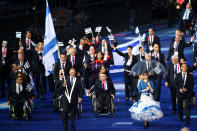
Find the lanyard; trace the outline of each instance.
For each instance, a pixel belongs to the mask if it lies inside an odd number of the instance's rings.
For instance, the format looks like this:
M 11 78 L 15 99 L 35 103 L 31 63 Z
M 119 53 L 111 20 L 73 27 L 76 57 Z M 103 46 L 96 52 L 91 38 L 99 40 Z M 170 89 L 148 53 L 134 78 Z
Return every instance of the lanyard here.
M 71 103 L 71 96 L 73 92 L 76 80 L 76 78 L 74 78 L 73 83 L 70 94 L 69 95 L 67 84 L 66 87 L 65 94 L 67 98 L 69 103 Z

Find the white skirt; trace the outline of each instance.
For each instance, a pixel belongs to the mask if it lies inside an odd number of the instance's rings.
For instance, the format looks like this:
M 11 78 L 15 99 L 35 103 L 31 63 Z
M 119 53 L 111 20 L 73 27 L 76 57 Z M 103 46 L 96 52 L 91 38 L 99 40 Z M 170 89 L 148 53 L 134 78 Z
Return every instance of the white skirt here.
M 164 114 L 163 113 L 161 110 L 160 106 L 160 102 L 154 101 L 151 94 L 148 96 L 147 94 L 143 93 L 142 95 L 141 93 L 141 97 L 140 100 L 133 104 L 129 110 L 131 114 L 131 118 L 135 120 L 142 121 L 151 121 L 162 118 Z

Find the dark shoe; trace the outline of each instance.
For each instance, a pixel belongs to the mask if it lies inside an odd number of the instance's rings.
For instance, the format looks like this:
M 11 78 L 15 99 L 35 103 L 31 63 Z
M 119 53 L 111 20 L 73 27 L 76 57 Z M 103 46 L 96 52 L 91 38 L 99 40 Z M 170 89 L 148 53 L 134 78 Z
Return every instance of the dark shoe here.
M 125 99 L 127 102 L 129 98 L 127 97 Z
M 64 130 L 67 130 L 68 128 L 68 122 L 63 122 Z
M 150 124 L 148 123 L 150 122 L 147 122 L 147 126 L 148 128 Z
M 73 124 L 71 124 L 71 130 L 75 130 L 75 125 Z
M 179 117 L 179 121 L 182 122 L 183 122 L 183 118 L 181 117 Z
M 144 122 L 144 128 L 146 129 L 148 126 L 148 122 Z
M 173 114 L 176 114 L 176 110 L 173 110 Z
M 189 125 L 190 124 L 189 121 L 184 122 L 187 124 L 185 125 Z
M 64 130 L 68 130 L 68 126 L 66 125 L 64 125 Z

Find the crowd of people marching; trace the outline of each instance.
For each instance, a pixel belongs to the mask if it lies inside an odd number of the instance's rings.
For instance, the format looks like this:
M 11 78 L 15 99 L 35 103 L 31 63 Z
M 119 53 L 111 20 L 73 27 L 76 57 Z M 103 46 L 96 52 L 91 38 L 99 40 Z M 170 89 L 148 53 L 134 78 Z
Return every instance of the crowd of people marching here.
M 1 97 L 4 99 L 6 90 L 5 86 L 7 81 L 8 89 L 7 97 L 8 101 L 8 105 L 12 105 L 15 109 L 15 119 L 22 119 L 24 115 L 28 111 L 24 111 L 24 103 L 29 105 L 31 108 L 32 101 L 35 99 L 45 100 L 44 95 L 47 91 L 46 86 L 46 78 L 48 79 L 49 90 L 53 92 L 53 99 L 58 99 L 61 95 L 62 109 L 62 117 L 64 128 L 68 129 L 68 119 L 70 113 L 71 123 L 71 128 L 75 129 L 76 108 L 78 104 L 82 102 L 83 95 L 85 91 L 89 94 L 96 94 L 99 105 L 99 113 L 108 108 L 111 98 L 114 99 L 116 92 L 112 80 L 109 75 L 110 65 L 114 65 L 114 59 L 112 53 L 113 50 L 125 59 L 124 67 L 125 93 L 125 100 L 133 101 L 133 104 L 129 110 L 133 119 L 144 121 L 144 126 L 147 127 L 150 121 L 164 117 L 160 107 L 160 98 L 162 82 L 163 78 L 165 81 L 165 86 L 168 86 L 171 94 L 172 110 L 175 115 L 177 111 L 176 104 L 178 102 L 178 113 L 180 121 L 183 121 L 183 105 L 186 111 L 186 124 L 189 124 L 190 118 L 190 105 L 195 94 L 193 90 L 194 84 L 192 73 L 197 67 L 197 45 L 194 41 L 194 36 L 191 37 L 190 41 L 186 42 L 183 36 L 183 32 L 185 33 L 186 27 L 184 26 L 183 30 L 177 29 L 174 37 L 169 45 L 169 50 L 166 56 L 161 52 L 161 48 L 160 38 L 156 36 L 153 28 L 148 29 L 148 34 L 139 49 L 139 54 L 135 56 L 132 53 L 132 46 L 127 46 L 127 54 L 120 51 L 115 47 L 118 45 L 116 40 L 114 40 L 113 44 L 109 44 L 107 39 L 102 39 L 98 36 L 94 37 L 94 35 L 90 41 L 86 36 L 80 39 L 79 45 L 73 42 L 65 48 L 59 48 L 58 54 L 59 60 L 54 66 L 53 74 L 46 77 L 45 75 L 45 68 L 42 61 L 43 57 L 43 42 L 34 43 L 31 38 L 31 32 L 27 30 L 26 36 L 23 40 L 19 42 L 19 48 L 16 52 L 12 52 L 7 46 L 7 42 L 2 40 L 1 61 Z M 187 65 L 187 61 L 184 55 L 184 48 L 194 45 L 193 56 L 193 64 L 191 67 Z M 188 3 L 181 24 L 186 25 L 192 21 L 191 25 L 193 25 L 194 19 L 193 13 L 190 19 L 191 11 L 187 11 L 192 7 Z M 162 64 L 163 73 L 152 70 L 154 68 L 153 62 Z M 145 65 L 137 68 L 142 71 L 140 72 L 135 70 L 131 73 L 133 67 L 141 62 Z M 36 88 L 36 97 L 34 94 L 34 85 Z M 168 63 L 168 67 L 167 69 L 166 63 Z

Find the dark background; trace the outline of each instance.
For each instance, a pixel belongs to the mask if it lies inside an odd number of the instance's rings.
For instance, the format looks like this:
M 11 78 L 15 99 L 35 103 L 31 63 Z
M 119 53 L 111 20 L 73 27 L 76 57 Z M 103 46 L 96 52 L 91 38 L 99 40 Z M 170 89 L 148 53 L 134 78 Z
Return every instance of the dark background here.
M 129 21 L 130 17 L 129 10 L 126 3 L 130 0 L 48 0 L 54 23 L 58 40 L 66 42 L 73 37 L 78 38 L 78 39 L 84 35 L 84 28 L 90 26 L 94 30 L 96 26 L 108 26 L 112 29 L 112 33 L 116 33 L 122 31 L 129 30 Z M 8 46 L 13 49 L 17 48 L 19 40 L 15 38 L 15 31 L 21 31 L 25 36 L 25 31 L 29 30 L 32 32 L 32 36 L 35 42 L 42 40 L 44 33 L 45 11 L 45 0 L 0 0 L 0 40 L 8 40 Z M 136 26 L 144 25 L 153 23 L 159 21 L 167 19 L 166 0 L 145 0 L 147 1 L 139 0 L 135 0 L 136 12 L 136 18 L 134 22 Z M 105 35 L 107 33 L 103 30 L 101 35 Z

